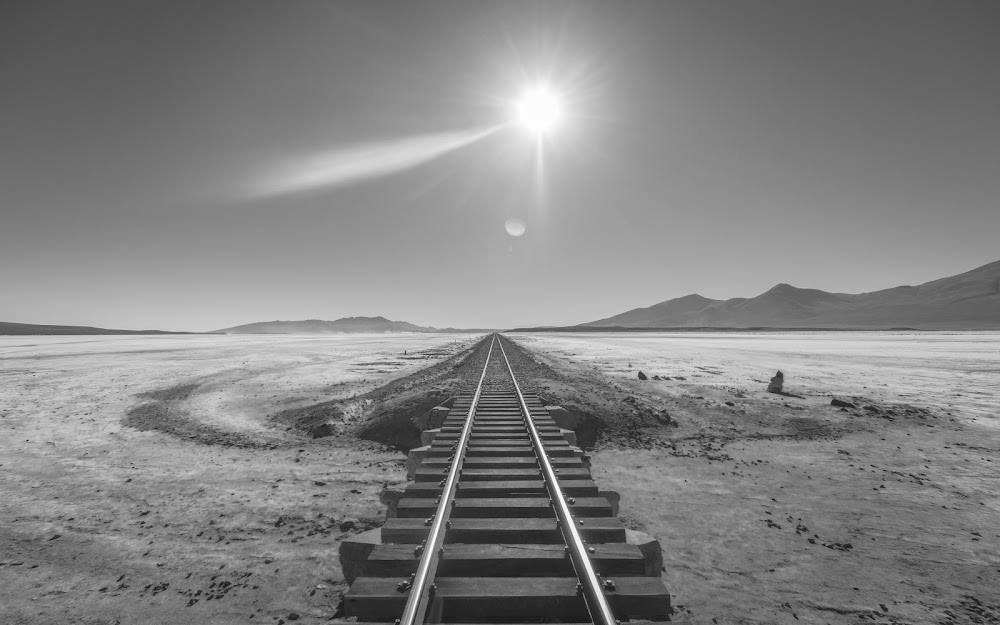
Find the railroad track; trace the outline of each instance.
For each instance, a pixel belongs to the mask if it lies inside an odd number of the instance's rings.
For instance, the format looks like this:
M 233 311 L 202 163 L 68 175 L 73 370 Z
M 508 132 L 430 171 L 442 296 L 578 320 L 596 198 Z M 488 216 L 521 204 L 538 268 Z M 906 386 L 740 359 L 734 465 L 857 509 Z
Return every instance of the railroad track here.
M 389 518 L 381 529 L 382 544 L 375 545 L 345 598 L 344 612 L 361 620 L 395 622 L 401 625 L 446 622 L 590 622 L 601 625 L 630 620 L 669 620 L 670 598 L 659 577 L 644 576 L 648 568 L 640 548 L 626 543 L 626 531 L 607 499 L 600 497 L 581 450 L 569 444 L 536 395 L 522 393 L 499 335 L 494 334 L 476 391 L 457 399 L 398 506 L 396 518 Z

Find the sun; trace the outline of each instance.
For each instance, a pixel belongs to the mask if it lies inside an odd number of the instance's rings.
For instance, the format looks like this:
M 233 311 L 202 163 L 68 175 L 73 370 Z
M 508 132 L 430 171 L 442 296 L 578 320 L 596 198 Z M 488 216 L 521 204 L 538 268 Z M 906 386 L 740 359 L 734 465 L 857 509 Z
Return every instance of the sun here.
M 550 130 L 559 122 L 561 115 L 561 104 L 557 96 L 548 87 L 538 86 L 524 92 L 517 103 L 517 120 L 523 126 L 538 135 L 544 134 Z

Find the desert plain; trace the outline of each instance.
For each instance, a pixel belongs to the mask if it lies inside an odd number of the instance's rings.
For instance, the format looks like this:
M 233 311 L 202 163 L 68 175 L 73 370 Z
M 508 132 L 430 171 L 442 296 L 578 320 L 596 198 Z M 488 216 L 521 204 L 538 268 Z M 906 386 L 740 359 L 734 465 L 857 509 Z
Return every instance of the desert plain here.
M 620 492 L 622 520 L 661 541 L 664 580 L 673 597 L 675 622 L 703 623 L 998 623 L 1000 613 L 1000 332 L 862 332 L 716 333 L 510 334 L 553 374 L 536 389 L 546 399 L 589 414 L 594 477 L 602 487 Z M 442 334 L 344 335 L 314 336 L 174 336 L 0 337 L 0 623 L 318 623 L 340 620 L 339 603 L 347 588 L 337 555 L 340 543 L 383 522 L 383 493 L 406 484 L 404 448 L 357 437 L 365 423 L 394 392 L 421 390 L 421 370 L 462 358 L 480 336 Z M 283 414 L 336 416 L 321 437 L 312 437 Z M 767 393 L 767 381 L 780 369 L 786 378 L 783 394 Z M 589 397 L 574 406 L 574 391 Z

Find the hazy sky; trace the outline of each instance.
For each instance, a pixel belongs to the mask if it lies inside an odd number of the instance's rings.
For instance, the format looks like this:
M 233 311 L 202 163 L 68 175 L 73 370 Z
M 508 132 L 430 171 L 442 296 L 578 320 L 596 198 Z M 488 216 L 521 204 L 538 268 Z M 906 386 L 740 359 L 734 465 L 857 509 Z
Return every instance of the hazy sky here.
M 5 1 L 0 4 L 0 321 L 98 325 L 108 327 L 207 330 L 261 320 L 377 315 L 424 325 L 475 327 L 579 323 L 694 292 L 710 297 L 754 296 L 779 282 L 840 292 L 858 292 L 927 281 L 1000 260 L 1000 3 L 934 0 L 551 2 L 138 1 Z M 518 93 L 539 78 L 548 80 L 564 99 L 566 119 L 541 145 L 519 127 L 505 126 Z M 503 228 L 508 217 L 524 219 L 527 233 L 514 239 Z

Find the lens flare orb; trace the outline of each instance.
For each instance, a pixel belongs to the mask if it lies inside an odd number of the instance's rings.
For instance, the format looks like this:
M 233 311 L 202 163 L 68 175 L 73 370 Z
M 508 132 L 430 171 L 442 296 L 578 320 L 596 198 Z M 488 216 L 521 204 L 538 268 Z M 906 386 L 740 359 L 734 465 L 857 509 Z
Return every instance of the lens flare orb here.
M 526 225 L 524 221 L 518 218 L 509 218 L 505 224 L 505 229 L 508 234 L 513 237 L 520 237 L 526 232 Z
M 520 124 L 536 134 L 541 135 L 552 129 L 558 122 L 561 116 L 561 105 L 557 96 L 548 87 L 536 87 L 523 94 L 517 103 L 517 119 Z

